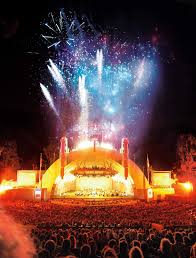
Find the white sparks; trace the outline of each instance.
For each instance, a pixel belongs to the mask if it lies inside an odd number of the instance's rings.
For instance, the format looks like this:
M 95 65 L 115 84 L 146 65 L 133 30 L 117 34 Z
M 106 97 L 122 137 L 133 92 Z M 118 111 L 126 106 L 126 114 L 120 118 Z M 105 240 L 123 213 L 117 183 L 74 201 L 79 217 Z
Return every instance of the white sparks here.
M 41 83 L 40 82 L 40 86 L 43 93 L 50 106 L 53 110 L 58 117 L 58 113 L 55 107 L 52 97 L 49 92 L 47 88 Z
M 80 102 L 81 108 L 81 112 L 79 120 L 79 124 L 80 130 L 82 134 L 82 136 L 85 140 L 88 136 L 88 118 L 89 114 L 88 105 L 88 92 L 86 88 L 85 87 L 85 76 L 83 75 L 84 76 L 79 76 L 78 87 Z
M 136 80 L 134 84 L 135 87 L 138 86 L 138 85 L 140 82 L 143 76 L 144 72 L 144 58 L 138 68 L 136 79 Z
M 103 63 L 103 53 L 102 49 L 99 50 L 98 48 L 96 55 L 96 59 L 98 74 L 100 80 L 102 77 Z
M 60 70 L 57 67 L 50 58 L 49 61 L 50 63 L 50 67 L 49 65 L 47 66 L 52 76 L 57 83 L 60 88 L 64 90 L 65 88 L 65 82 L 62 75 L 61 74 Z

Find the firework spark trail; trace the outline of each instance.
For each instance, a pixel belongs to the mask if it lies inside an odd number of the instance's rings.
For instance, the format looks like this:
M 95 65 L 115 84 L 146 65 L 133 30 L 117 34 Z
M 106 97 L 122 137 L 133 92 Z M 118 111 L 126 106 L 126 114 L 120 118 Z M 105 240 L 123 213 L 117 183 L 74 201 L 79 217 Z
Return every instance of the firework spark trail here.
M 96 55 L 96 62 L 97 64 L 98 76 L 101 81 L 102 76 L 103 64 L 103 53 L 102 48 L 100 51 L 98 48 Z
M 136 87 L 139 85 L 144 73 L 144 64 L 145 66 L 144 57 L 138 68 L 137 73 L 136 80 L 134 84 L 135 88 Z
M 60 70 L 57 67 L 50 58 L 49 61 L 51 66 L 48 65 L 48 68 L 55 81 L 56 81 L 59 87 L 64 90 L 66 89 L 65 86 L 65 82 L 62 75 L 61 74 Z
M 51 30 L 56 33 L 56 32 L 51 26 L 46 23 L 45 26 L 49 28 Z
M 43 38 L 49 42 L 50 42 L 50 40 L 54 38 L 53 36 L 41 35 Z
M 63 14 L 61 10 L 60 13 L 59 21 L 60 27 L 62 32 L 63 26 L 63 15 L 61 14 Z
M 79 126 L 81 134 L 82 134 L 83 140 L 87 140 L 88 138 L 88 119 L 89 115 L 88 104 L 88 92 L 86 88 L 85 87 L 85 76 L 83 75 L 84 76 L 80 76 L 78 82 L 78 90 L 81 108 L 81 111 L 79 121 Z
M 47 88 L 41 83 L 40 82 L 40 86 L 43 93 L 45 97 L 49 104 L 49 105 L 55 113 L 58 117 L 59 115 L 56 109 L 52 98 Z

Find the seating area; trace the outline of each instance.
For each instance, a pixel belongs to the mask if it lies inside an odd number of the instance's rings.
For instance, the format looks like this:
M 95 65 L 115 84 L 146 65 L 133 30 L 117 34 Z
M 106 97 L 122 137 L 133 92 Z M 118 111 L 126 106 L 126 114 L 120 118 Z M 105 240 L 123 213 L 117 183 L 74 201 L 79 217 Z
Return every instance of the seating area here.
M 14 222 L 22 224 L 24 228 L 27 228 L 30 240 L 34 245 L 34 254 L 27 257 L 72 257 L 86 258 L 101 257 L 116 257 L 120 258 L 127 257 L 174 257 L 178 258 L 195 257 L 196 223 L 196 205 L 190 202 L 168 201 L 150 203 L 132 200 L 123 199 L 97 202 L 96 206 L 93 200 L 88 202 L 84 200 L 64 199 L 45 202 L 15 201 L 6 201 L 2 203 L 2 210 L 14 218 Z

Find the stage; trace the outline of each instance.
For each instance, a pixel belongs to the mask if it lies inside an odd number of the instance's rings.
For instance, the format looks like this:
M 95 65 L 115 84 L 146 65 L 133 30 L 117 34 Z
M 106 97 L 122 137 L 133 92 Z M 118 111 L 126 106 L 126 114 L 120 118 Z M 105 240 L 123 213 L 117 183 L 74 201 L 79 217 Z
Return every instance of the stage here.
M 72 191 L 74 192 L 69 192 L 59 195 L 54 195 L 53 194 L 52 199 L 66 199 L 70 198 L 77 199 L 96 199 L 94 200 L 105 199 L 122 198 L 130 198 L 134 197 L 130 195 L 126 195 L 126 193 L 120 193 L 110 192 L 112 193 L 105 192 L 99 191 L 101 192 L 93 191 Z

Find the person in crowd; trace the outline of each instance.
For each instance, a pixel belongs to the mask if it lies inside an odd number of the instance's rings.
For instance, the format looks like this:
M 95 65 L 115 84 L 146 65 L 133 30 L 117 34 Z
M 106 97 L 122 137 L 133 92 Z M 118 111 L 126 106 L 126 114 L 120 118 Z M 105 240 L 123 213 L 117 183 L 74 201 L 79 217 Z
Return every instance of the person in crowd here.
M 126 241 L 126 240 L 123 239 L 119 241 L 119 258 L 128 258 L 128 245 Z
M 160 255 L 159 253 L 160 258 L 166 258 L 170 257 L 173 258 L 174 256 L 172 249 L 172 245 L 170 241 L 168 240 L 170 239 L 164 238 L 163 238 L 160 243 Z
M 105 247 L 102 252 L 102 257 L 105 258 L 118 258 L 118 257 L 114 249 L 109 247 L 110 246 L 105 246 Z
M 73 255 L 73 253 L 71 251 L 71 244 L 70 239 L 67 238 L 63 240 L 61 251 L 59 254 L 60 256 L 64 256 Z
M 175 232 L 174 236 L 175 242 L 173 246 L 174 254 L 175 257 L 178 258 L 178 257 L 182 258 L 186 258 L 186 252 L 185 248 L 186 249 L 184 244 L 183 241 L 183 236 L 181 232 Z
M 89 244 L 91 248 L 91 253 L 90 258 L 100 258 L 100 256 L 98 255 L 96 242 L 92 239 L 89 241 Z
M 195 258 L 196 256 L 196 242 L 191 248 L 190 254 L 190 258 Z
M 86 244 L 85 244 L 81 247 L 80 252 L 80 258 L 90 258 L 91 254 L 91 249 L 90 245 Z
M 146 241 L 142 241 L 141 244 L 141 249 L 143 253 L 144 257 L 145 258 L 150 258 L 150 254 L 149 247 Z
M 56 245 L 54 241 L 55 240 L 49 239 L 51 240 L 47 240 L 44 246 L 44 249 L 48 251 L 50 256 L 50 257 L 54 257 L 56 249 Z
M 51 257 L 49 251 L 45 249 L 43 249 L 39 251 L 38 254 L 38 258 L 50 258 Z
M 144 258 L 142 251 L 138 246 L 134 246 L 130 249 L 129 254 L 129 258 Z

